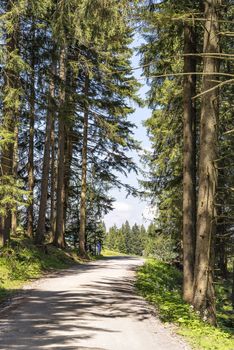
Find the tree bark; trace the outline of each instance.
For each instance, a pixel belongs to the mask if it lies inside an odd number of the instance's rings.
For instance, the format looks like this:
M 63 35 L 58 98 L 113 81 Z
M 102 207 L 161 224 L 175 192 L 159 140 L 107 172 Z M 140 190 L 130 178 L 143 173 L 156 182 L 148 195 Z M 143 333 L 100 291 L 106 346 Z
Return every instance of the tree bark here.
M 48 104 L 48 110 L 46 124 L 46 136 L 44 149 L 43 164 L 42 176 L 41 187 L 41 193 L 39 211 L 39 215 L 37 228 L 35 238 L 35 243 L 39 245 L 44 244 L 45 234 L 45 229 L 46 211 L 47 205 L 48 189 L 50 162 L 51 135 L 52 127 L 54 116 L 53 108 L 54 90 L 54 77 L 52 77 L 50 81 L 49 93 Z
M 232 297 L 231 295 L 232 301 L 232 307 L 234 311 L 234 259 L 233 257 L 232 264 Z
M 27 230 L 27 234 L 29 237 L 33 237 L 34 210 L 34 198 L 33 194 L 34 186 L 34 135 L 35 113 L 35 53 L 34 51 L 35 33 L 34 23 L 32 29 L 32 36 L 31 59 L 31 66 L 32 74 L 31 72 L 30 93 L 30 97 L 29 101 L 30 107 L 30 114 L 29 137 L 29 144 L 28 167 L 28 188 L 31 197 L 27 212 L 28 220 Z
M 50 211 L 50 221 L 51 229 L 52 241 L 54 240 L 55 232 L 55 195 L 56 187 L 55 189 L 56 179 L 56 174 L 55 155 L 55 129 L 54 131 L 55 125 L 55 120 L 53 120 L 52 128 L 51 133 L 51 192 Z
M 65 151 L 65 166 L 64 185 L 64 189 L 65 193 L 64 200 L 64 218 L 65 226 L 66 228 L 67 214 L 68 203 L 69 193 L 69 189 L 70 173 L 71 169 L 72 151 L 72 142 L 71 137 L 72 129 L 73 128 L 69 127 L 67 128 L 66 129 Z
M 56 218 L 56 227 L 55 232 L 54 243 L 57 247 L 64 248 L 65 246 L 65 239 L 64 235 L 65 231 L 64 216 L 64 205 L 65 197 L 64 180 L 65 168 L 64 164 L 65 158 L 65 118 L 64 114 L 65 94 L 66 72 L 66 67 L 65 63 L 66 59 L 66 54 L 65 47 L 62 47 L 60 55 L 60 84 L 61 82 L 60 91 L 60 105 L 59 118 L 58 123 L 59 121 L 58 140 L 58 162 L 57 183 L 57 187 Z
M 65 104 L 69 112 L 69 117 L 66 124 L 65 131 L 66 131 L 65 136 L 65 164 L 64 185 L 64 189 L 65 193 L 64 198 L 64 224 L 66 229 L 67 215 L 68 204 L 69 196 L 69 185 L 71 173 L 71 166 L 73 147 L 72 139 L 73 131 L 73 117 L 75 114 L 75 106 L 72 93 L 76 88 L 76 84 L 73 77 L 73 72 L 68 67 L 66 75 L 66 79 L 65 100 Z
M 200 143 L 199 178 L 198 207 L 197 212 L 197 232 L 196 249 L 195 266 L 194 297 L 193 304 L 196 310 L 198 310 L 203 318 L 208 322 L 214 325 L 216 324 L 215 297 L 213 284 L 214 258 L 214 243 L 216 228 L 216 223 L 215 200 L 217 189 L 217 169 L 215 163 L 217 159 L 217 128 L 219 107 L 218 104 L 218 89 L 207 92 L 210 89 L 214 88 L 217 84 L 217 78 L 216 74 L 219 68 L 218 60 L 207 54 L 214 53 L 219 53 L 219 44 L 218 35 L 219 31 L 218 18 L 218 6 L 221 0 L 204 0 L 205 12 L 205 16 L 204 45 L 203 50 L 204 56 L 202 92 L 206 92 L 202 95 L 201 104 Z
M 13 175 L 15 179 L 16 180 L 18 176 L 18 136 L 19 132 L 18 119 L 17 117 L 16 124 L 14 130 L 14 137 L 15 139 L 13 153 Z M 15 236 L 17 232 L 17 220 L 18 212 L 16 207 L 15 209 L 12 213 L 12 228 L 11 226 L 12 231 L 12 235 Z
M 84 93 L 86 101 L 85 100 L 84 113 L 83 136 L 82 159 L 82 176 L 81 187 L 80 210 L 80 218 L 79 241 L 79 253 L 80 255 L 85 257 L 87 255 L 86 252 L 86 203 L 87 181 L 87 158 L 88 136 L 88 118 L 89 114 L 87 100 L 88 95 L 89 83 L 88 77 L 86 77 L 85 82 Z
M 183 152 L 184 156 L 183 165 L 183 297 L 186 302 L 192 303 L 193 297 L 194 262 L 195 256 L 196 226 L 196 111 L 195 102 L 192 98 L 196 95 L 196 75 L 194 74 L 184 76 L 183 97 L 184 95 L 184 121 L 183 132 L 184 148 Z M 184 51 L 185 55 L 184 62 L 184 73 L 196 72 L 196 58 L 192 56 L 186 56 L 186 54 L 191 54 L 196 52 L 196 45 L 195 30 L 190 24 L 185 24 L 184 31 Z

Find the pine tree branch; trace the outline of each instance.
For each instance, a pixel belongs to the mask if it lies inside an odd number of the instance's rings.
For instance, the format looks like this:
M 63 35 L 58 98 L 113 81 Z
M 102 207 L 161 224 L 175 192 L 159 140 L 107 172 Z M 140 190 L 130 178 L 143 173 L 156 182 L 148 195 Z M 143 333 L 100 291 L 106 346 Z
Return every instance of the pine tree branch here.
M 202 57 L 213 58 L 225 60 L 234 60 L 234 54 L 218 53 L 187 53 L 189 54 L 184 54 L 176 55 L 176 57 L 181 57 L 192 56 L 197 57 L 195 56 Z M 143 68 L 148 67 L 152 64 L 158 62 L 158 60 L 154 60 L 150 62 L 145 64 L 134 67 L 129 69 L 129 68 L 113 71 L 108 73 L 108 75 L 119 73 L 121 72 L 132 71 L 138 70 Z
M 234 129 L 232 129 L 226 132 L 224 132 L 224 135 L 234 133 Z
M 234 37 L 234 32 L 220 32 L 217 34 L 224 36 L 230 37 Z
M 197 75 L 203 76 L 207 75 L 214 76 L 221 76 L 234 78 L 234 74 L 225 73 L 219 72 L 212 72 L 208 73 L 200 72 L 190 72 L 186 73 L 180 72 L 182 73 L 168 73 L 155 75 L 143 77 L 142 78 L 138 78 L 137 80 L 141 80 L 153 78 L 163 78 L 180 76 Z M 126 82 L 130 82 L 132 81 L 130 80 L 126 80 Z M 131 80 L 134 81 L 137 79 L 133 79 L 135 80 Z M 234 79 L 229 79 L 232 80 Z
M 193 97 L 192 99 L 195 99 L 204 95 L 205 94 L 210 92 L 226 84 L 231 83 L 233 82 L 234 84 L 234 79 L 230 79 L 225 81 L 224 81 L 207 90 L 200 93 Z

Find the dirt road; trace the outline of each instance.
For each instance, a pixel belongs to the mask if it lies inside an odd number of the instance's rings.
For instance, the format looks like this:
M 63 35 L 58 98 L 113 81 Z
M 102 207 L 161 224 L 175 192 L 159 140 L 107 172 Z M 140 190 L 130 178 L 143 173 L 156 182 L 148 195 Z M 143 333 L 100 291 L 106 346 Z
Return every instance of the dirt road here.
M 161 324 L 157 317 L 153 316 L 151 309 L 144 300 L 136 295 L 133 288 L 134 272 L 135 268 L 143 262 L 139 259 L 124 257 L 113 257 L 83 265 L 74 267 L 48 278 L 43 279 L 36 283 L 26 294 L 20 303 L 7 312 L 0 315 L 0 349 L 29 350 L 46 349 L 67 350 L 181 350 L 190 349 Z

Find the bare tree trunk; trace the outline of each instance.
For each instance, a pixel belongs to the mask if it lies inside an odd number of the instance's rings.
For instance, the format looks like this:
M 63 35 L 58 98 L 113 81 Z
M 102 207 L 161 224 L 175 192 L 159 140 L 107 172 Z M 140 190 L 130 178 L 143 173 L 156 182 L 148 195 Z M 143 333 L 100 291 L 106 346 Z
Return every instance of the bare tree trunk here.
M 55 125 L 55 120 L 53 120 L 52 128 L 51 133 L 51 200 L 50 205 L 51 203 L 50 214 L 50 219 L 51 229 L 52 241 L 54 240 L 55 230 L 55 191 L 56 177 L 55 158 L 55 129 L 54 131 Z
M 82 159 L 82 177 L 81 188 L 80 211 L 80 218 L 79 241 L 79 251 L 80 255 L 84 257 L 87 255 L 86 250 L 86 203 L 87 181 L 87 158 L 88 136 L 88 116 L 89 114 L 87 101 L 86 99 L 85 104 L 84 117 L 83 132 L 83 136 Z M 88 95 L 89 83 L 88 77 L 86 77 L 84 90 L 85 98 L 87 99 Z
M 234 311 L 234 259 L 233 257 L 232 264 L 232 297 L 231 295 L 232 301 L 232 307 Z
M 184 126 L 183 131 L 184 147 L 183 182 L 183 297 L 186 302 L 192 303 L 193 297 L 194 262 L 195 256 L 196 226 L 196 114 L 195 101 L 191 99 L 196 95 L 196 75 L 194 74 L 184 76 Z M 186 56 L 186 54 L 191 54 L 196 52 L 196 41 L 194 28 L 188 24 L 185 24 L 184 33 L 184 51 L 185 55 L 184 62 L 184 73 L 196 72 L 196 59 L 192 56 Z
M 49 176 L 50 164 L 50 158 L 51 138 L 51 134 L 54 116 L 53 113 L 54 86 L 54 77 L 52 77 L 50 83 L 48 103 L 48 110 L 46 124 L 46 135 L 44 151 L 43 162 L 42 178 L 41 187 L 41 194 L 39 212 L 38 224 L 35 237 L 35 243 L 40 245 L 44 243 L 45 229 L 46 209 L 47 205 L 48 189 Z
M 18 122 L 18 117 L 17 119 L 14 132 L 14 136 L 15 140 L 13 154 L 13 175 L 16 180 L 18 176 L 18 135 L 19 131 Z M 12 213 L 12 235 L 14 235 L 15 236 L 17 232 L 17 214 L 18 216 L 17 208 L 15 208 L 15 209 Z
M 68 204 L 69 194 L 69 186 L 71 171 L 71 166 L 73 146 L 72 140 L 73 130 L 73 115 L 75 115 L 75 107 L 73 99 L 72 91 L 75 91 L 76 87 L 76 84 L 74 80 L 72 71 L 71 71 L 68 66 L 66 77 L 65 103 L 67 107 L 69 110 L 69 114 L 70 118 L 67 121 L 65 131 L 66 131 L 65 138 L 65 164 L 64 185 L 64 189 L 65 193 L 64 200 L 64 224 L 66 229 L 67 215 Z
M 58 142 L 58 164 L 57 183 L 57 187 L 56 218 L 56 227 L 54 241 L 55 245 L 61 248 L 65 248 L 65 239 L 64 235 L 65 231 L 64 220 L 64 205 L 65 197 L 64 180 L 65 168 L 64 164 L 65 158 L 65 128 L 64 113 L 65 93 L 66 73 L 66 69 L 65 65 L 66 55 L 65 48 L 63 47 L 60 54 L 60 81 L 61 85 L 60 90 L 60 106 L 59 119 Z
M 203 53 L 208 55 L 204 55 L 203 78 L 202 91 L 205 92 L 202 97 L 201 102 L 200 144 L 199 177 L 198 209 L 197 212 L 197 235 L 196 246 L 195 269 L 194 292 L 194 298 L 193 302 L 195 309 L 199 311 L 202 317 L 212 324 L 216 325 L 215 296 L 213 284 L 214 256 L 214 241 L 216 229 L 216 223 L 215 200 L 217 190 L 217 169 L 215 163 L 217 159 L 217 128 L 219 107 L 218 104 L 218 88 L 206 92 L 210 89 L 214 88 L 217 84 L 217 78 L 216 73 L 219 69 L 218 60 L 210 55 L 210 53 L 219 53 L 219 42 L 218 35 L 219 31 L 218 18 L 218 6 L 221 0 L 204 0 L 205 12 L 205 17 L 204 44 Z
M 31 197 L 27 212 L 28 220 L 27 230 L 27 234 L 29 237 L 33 237 L 34 210 L 34 198 L 33 194 L 34 186 L 34 136 L 35 114 L 35 55 L 34 51 L 35 33 L 35 29 L 33 24 L 32 32 L 33 30 L 32 36 L 33 36 L 32 40 L 31 55 L 31 70 L 32 68 L 30 87 L 30 98 L 29 102 L 30 106 L 30 114 L 29 137 L 29 144 L 28 167 L 28 189 L 30 193 Z
M 72 128 L 70 127 L 68 127 L 66 133 L 65 152 L 65 166 L 64 185 L 65 196 L 64 201 L 64 218 L 65 226 L 66 228 L 67 211 L 69 194 L 69 190 L 70 172 L 71 168 L 72 152 L 72 142 L 71 138 Z

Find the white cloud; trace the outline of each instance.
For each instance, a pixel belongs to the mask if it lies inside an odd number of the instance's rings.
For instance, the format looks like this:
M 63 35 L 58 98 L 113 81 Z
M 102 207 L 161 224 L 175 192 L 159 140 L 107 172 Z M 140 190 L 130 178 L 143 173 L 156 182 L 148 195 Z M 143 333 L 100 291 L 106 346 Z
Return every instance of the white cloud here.
M 133 208 L 129 203 L 118 201 L 117 200 L 114 204 L 114 210 L 118 211 L 119 212 L 130 212 Z
M 127 219 L 131 226 L 135 223 L 139 225 L 143 224 L 147 227 L 153 220 L 157 214 L 157 207 L 153 208 L 145 203 L 145 202 L 130 196 L 126 200 L 120 201 L 116 201 L 114 204 L 114 210 L 109 213 L 105 216 L 104 220 L 108 229 L 115 224 L 120 227 Z

